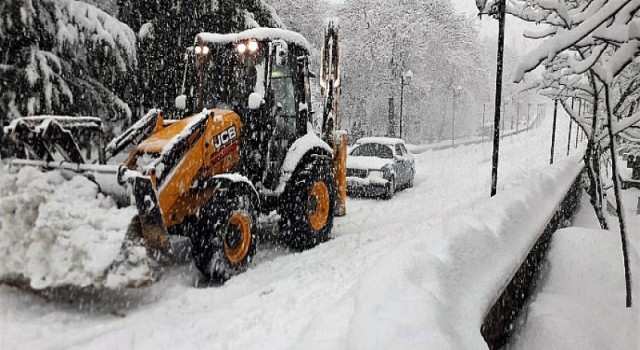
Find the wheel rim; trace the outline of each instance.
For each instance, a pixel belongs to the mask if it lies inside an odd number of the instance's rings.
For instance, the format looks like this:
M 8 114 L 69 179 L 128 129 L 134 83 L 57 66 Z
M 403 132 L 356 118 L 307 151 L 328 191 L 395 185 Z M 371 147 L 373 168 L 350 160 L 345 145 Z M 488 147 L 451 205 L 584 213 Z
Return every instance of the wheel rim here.
M 329 217 L 330 203 L 329 189 L 325 183 L 320 181 L 314 183 L 309 193 L 308 206 L 308 216 L 311 227 L 317 231 L 321 230 L 326 224 Z
M 226 233 L 224 239 L 224 250 L 227 257 L 232 264 L 237 264 L 243 261 L 249 251 L 252 239 L 251 234 L 251 222 L 249 217 L 245 213 L 235 212 L 230 218 L 228 224 Z

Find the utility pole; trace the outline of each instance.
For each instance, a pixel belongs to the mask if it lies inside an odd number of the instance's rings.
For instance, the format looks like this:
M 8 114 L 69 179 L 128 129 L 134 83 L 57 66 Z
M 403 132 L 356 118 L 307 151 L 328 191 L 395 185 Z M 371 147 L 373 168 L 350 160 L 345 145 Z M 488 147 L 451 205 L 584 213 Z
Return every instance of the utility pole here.
M 551 147 L 550 164 L 554 164 L 554 157 L 555 141 L 556 127 L 557 117 L 557 113 L 558 99 L 554 100 L 554 110 L 553 121 L 552 134 Z

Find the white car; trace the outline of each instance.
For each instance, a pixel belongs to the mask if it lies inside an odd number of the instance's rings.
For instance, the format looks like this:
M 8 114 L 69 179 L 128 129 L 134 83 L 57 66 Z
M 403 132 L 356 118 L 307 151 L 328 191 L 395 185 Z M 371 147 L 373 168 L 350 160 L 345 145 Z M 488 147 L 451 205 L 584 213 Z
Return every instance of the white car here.
M 382 137 L 368 137 L 357 140 L 355 145 L 350 152 L 347 158 L 347 190 L 349 194 L 364 195 L 381 195 L 385 198 L 391 198 L 398 188 L 412 187 L 415 175 L 415 162 L 413 156 L 406 148 L 403 139 Z

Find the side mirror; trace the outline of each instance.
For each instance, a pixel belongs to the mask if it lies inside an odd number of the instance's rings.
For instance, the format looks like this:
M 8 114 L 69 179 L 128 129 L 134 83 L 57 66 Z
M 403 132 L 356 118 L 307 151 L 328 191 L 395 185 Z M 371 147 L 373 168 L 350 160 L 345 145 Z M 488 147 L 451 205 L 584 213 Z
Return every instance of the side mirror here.
M 187 96 L 183 94 L 176 97 L 175 102 L 175 107 L 177 110 L 184 111 L 186 110 L 187 98 Z
M 252 110 L 256 110 L 259 109 L 263 102 L 263 97 L 261 94 L 257 93 L 254 92 L 249 95 L 248 102 L 248 108 Z
M 274 41 L 275 49 L 275 59 L 276 65 L 281 67 L 286 65 L 287 63 L 288 50 L 288 46 L 286 42 L 282 40 L 276 40 Z

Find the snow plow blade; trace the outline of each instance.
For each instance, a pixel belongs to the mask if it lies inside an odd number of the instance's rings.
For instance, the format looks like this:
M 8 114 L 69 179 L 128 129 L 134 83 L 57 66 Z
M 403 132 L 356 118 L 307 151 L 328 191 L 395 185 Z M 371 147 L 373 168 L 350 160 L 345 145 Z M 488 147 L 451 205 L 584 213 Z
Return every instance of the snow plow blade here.
M 156 194 L 150 178 L 142 176 L 129 176 L 126 181 L 135 202 L 135 207 L 118 208 L 112 200 L 107 212 L 101 207 L 107 198 L 101 194 L 95 184 L 82 175 L 74 175 L 69 179 L 69 173 L 57 170 L 43 172 L 33 167 L 22 167 L 14 177 L 25 182 L 38 184 L 43 178 L 50 182 L 51 187 L 57 189 L 47 190 L 45 197 L 54 198 L 65 192 L 70 194 L 62 200 L 39 203 L 37 191 L 19 188 L 6 197 L 0 197 L 0 217 L 5 217 L 15 204 L 15 198 L 27 195 L 33 203 L 30 207 L 38 213 L 32 228 L 13 233 L 15 229 L 27 227 L 23 222 L 13 226 L 10 221 L 5 228 L 0 226 L 0 252 L 19 256 L 0 259 L 0 283 L 12 286 L 44 296 L 59 295 L 57 291 L 69 289 L 89 293 L 105 290 L 113 291 L 148 287 L 159 280 L 165 267 L 175 264 L 174 250 L 159 208 Z M 63 208 L 62 204 L 75 196 L 72 191 L 78 189 L 78 196 L 87 198 L 87 202 L 69 203 L 84 208 Z M 122 168 L 118 172 L 118 181 L 121 174 L 132 172 Z M 63 212 L 59 225 L 52 221 Z M 86 195 L 82 193 L 87 187 L 94 191 Z M 110 222 L 119 218 L 121 225 L 115 225 Z M 49 214 L 54 206 L 61 209 L 57 212 Z M 7 179 L 8 175 L 0 176 L 0 180 Z M 18 249 L 10 249 L 14 246 L 26 247 Z M 73 222 L 66 222 L 73 217 Z
M 105 158 L 102 124 L 99 118 L 42 116 L 16 119 L 3 131 L 18 151 L 9 162 L 0 165 L 6 172 L 0 170 L 0 218 L 16 210 L 15 205 L 25 205 L 24 211 L 35 212 L 36 217 L 27 224 L 18 220 L 0 224 L 0 254 L 18 254 L 0 261 L 0 282 L 40 294 L 63 288 L 98 290 L 148 287 L 159 279 L 165 266 L 175 264 L 174 249 L 162 216 L 156 191 L 151 178 L 121 166 L 104 164 Z M 150 113 L 143 122 L 153 127 L 159 113 Z M 112 157 L 127 146 L 126 141 L 116 149 L 109 149 L 108 156 Z M 51 220 L 64 220 L 75 221 L 50 228 Z M 60 259 L 78 262 L 61 268 Z M 95 179 L 107 179 L 109 189 Z M 32 268 L 35 254 L 38 266 L 45 266 L 38 269 Z M 10 249 L 14 245 L 25 249 Z M 111 192 L 115 187 L 119 193 Z M 149 133 L 148 127 L 142 132 Z
M 122 185 L 125 181 L 131 186 L 134 199 L 138 214 L 132 223 L 130 229 L 127 233 L 127 239 L 131 241 L 141 240 L 142 244 L 146 247 L 148 252 L 153 259 L 165 265 L 173 263 L 173 251 L 170 238 L 166 227 L 163 221 L 156 193 L 150 178 L 136 174 L 129 176 L 124 181 L 123 178 L 126 174 L 131 172 L 123 166 L 119 169 L 118 180 Z

